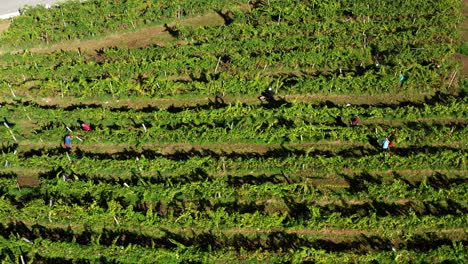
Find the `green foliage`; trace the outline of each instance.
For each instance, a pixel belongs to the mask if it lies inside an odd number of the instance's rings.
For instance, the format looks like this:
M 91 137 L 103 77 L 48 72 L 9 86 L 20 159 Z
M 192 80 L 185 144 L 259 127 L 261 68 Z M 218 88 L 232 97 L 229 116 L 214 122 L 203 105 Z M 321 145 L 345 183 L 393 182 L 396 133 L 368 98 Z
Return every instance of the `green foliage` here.
M 468 42 L 463 42 L 465 43 L 460 44 L 458 48 L 457 47 L 457 52 L 462 54 L 466 56 L 468 56 Z
M 126 1 L 86 1 L 70 0 L 54 5 L 49 10 L 40 5 L 35 7 L 27 6 L 20 11 L 21 16 L 14 18 L 9 30 L 2 34 L 0 42 L 4 45 L 29 45 L 38 41 L 47 44 L 64 40 L 82 39 L 95 37 L 111 31 L 135 30 L 144 26 L 159 24 L 187 16 L 195 16 L 205 13 L 208 8 L 216 9 L 242 3 L 239 1 L 178 1 L 162 2 L 153 0 L 141 2 L 136 0 Z
M 163 46 L 132 49 L 120 47 L 104 48 L 93 53 L 62 51 L 46 54 L 24 51 L 0 56 L 0 115 L 3 123 L 0 129 L 0 259 L 7 263 L 36 262 L 195 263 L 261 263 L 462 262 L 466 257 L 467 198 L 466 165 L 467 105 L 465 80 L 458 96 L 452 90 L 459 82 L 452 82 L 459 67 L 452 55 L 465 48 L 456 46 L 460 4 L 459 0 L 373 1 L 326 0 L 206 1 L 69 1 L 49 9 L 27 7 L 0 38 L 3 47 L 23 48 L 71 39 L 93 38 L 109 32 L 134 30 L 144 26 L 165 23 L 214 11 L 225 16 L 226 26 L 196 27 L 176 23 L 174 41 Z M 276 90 L 277 103 L 259 103 L 256 98 L 267 86 Z M 378 141 L 391 133 L 395 148 L 383 154 Z M 17 177 L 34 176 L 40 179 L 39 187 L 23 187 Z M 66 153 L 62 146 L 63 135 L 74 134 L 73 149 Z M 89 122 L 94 130 L 82 132 L 78 120 Z M 349 126 L 349 119 L 357 115 L 361 123 L 355 127 Z M 226 102 L 199 103 L 215 96 Z M 399 83 L 400 72 L 408 77 L 404 84 Z M 68 107 L 59 101 L 71 100 Z

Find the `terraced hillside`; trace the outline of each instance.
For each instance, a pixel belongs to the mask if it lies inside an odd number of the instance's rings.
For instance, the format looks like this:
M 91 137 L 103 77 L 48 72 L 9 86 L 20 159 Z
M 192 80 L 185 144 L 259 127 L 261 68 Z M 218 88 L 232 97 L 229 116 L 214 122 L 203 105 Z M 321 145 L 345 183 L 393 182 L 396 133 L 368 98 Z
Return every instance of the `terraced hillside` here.
M 63 263 L 204 263 L 401 262 L 462 263 L 467 257 L 467 175 L 467 83 L 455 54 L 460 48 L 460 28 L 465 8 L 459 0 L 361 1 L 218 1 L 96 1 L 70 1 L 52 8 L 26 8 L 0 36 L 0 112 L 4 127 L 0 128 L 1 149 L 0 172 L 0 257 L 4 262 Z M 274 100 L 261 102 L 257 97 L 270 86 L 275 93 Z M 384 153 L 381 142 L 388 135 L 394 147 Z M 72 135 L 71 150 L 64 147 L 64 137 Z M 82 122 L 92 125 L 91 131 L 83 131 Z M 359 125 L 350 125 L 355 116 L 359 118 Z

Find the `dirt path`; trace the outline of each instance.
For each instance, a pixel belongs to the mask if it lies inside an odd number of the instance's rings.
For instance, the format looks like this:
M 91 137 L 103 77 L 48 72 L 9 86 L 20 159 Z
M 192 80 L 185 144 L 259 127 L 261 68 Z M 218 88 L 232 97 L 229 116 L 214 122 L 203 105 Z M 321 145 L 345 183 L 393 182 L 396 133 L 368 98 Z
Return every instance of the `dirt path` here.
M 468 0 L 463 0 L 461 12 L 464 19 L 463 20 L 460 24 L 459 27 L 461 39 L 462 43 L 468 43 Z M 460 54 L 456 54 L 456 59 L 462 63 L 461 69 L 460 73 L 462 78 L 468 78 L 468 55 Z
M 331 142 L 321 142 L 298 144 L 286 144 L 282 145 L 278 144 L 250 144 L 246 143 L 228 144 L 230 143 L 222 144 L 217 143 L 207 144 L 173 143 L 151 144 L 147 144 L 136 147 L 134 145 L 126 144 L 87 144 L 81 145 L 77 144 L 74 148 L 78 148 L 83 151 L 95 153 L 100 153 L 113 154 L 134 149 L 147 150 L 154 150 L 164 155 L 168 155 L 183 151 L 187 152 L 196 151 L 202 152 L 205 151 L 219 151 L 222 153 L 236 152 L 237 153 L 249 153 L 264 154 L 269 151 L 277 149 L 288 148 L 311 148 L 309 147 L 335 148 L 339 145 L 345 147 L 364 147 L 368 144 L 349 142 L 333 141 Z M 20 152 L 31 149 L 50 148 L 60 147 L 60 144 L 42 143 L 22 143 L 20 142 L 18 146 Z
M 401 229 L 375 230 L 367 230 L 329 227 L 313 229 L 311 228 L 272 228 L 268 229 L 252 228 L 248 227 L 244 228 L 217 228 L 209 230 L 197 228 L 167 228 L 161 227 L 157 229 L 150 227 L 141 226 L 136 228 L 130 227 L 118 227 L 119 230 L 125 230 L 129 232 L 134 232 L 139 234 L 150 235 L 156 232 L 161 232 L 190 236 L 202 234 L 208 232 L 213 234 L 236 235 L 234 234 L 251 235 L 255 235 L 277 233 L 282 233 L 302 235 L 323 235 L 332 240 L 339 239 L 335 236 L 340 236 L 339 240 L 345 239 L 349 239 L 353 240 L 355 236 L 362 236 L 381 235 L 392 231 L 401 233 Z M 23 224 L 32 230 L 34 226 L 41 225 L 47 228 L 54 229 L 61 229 L 66 230 L 71 228 L 76 232 L 90 231 L 89 227 L 78 224 L 70 223 L 65 224 L 57 223 L 39 223 L 36 221 L 29 221 L 21 219 L 15 219 L 10 217 L 9 219 L 2 219 L 4 223 L 10 225 Z M 439 233 L 447 235 L 452 234 L 458 237 L 465 237 L 467 230 L 464 228 L 442 228 L 440 229 L 414 229 L 410 232 L 414 234 Z M 109 225 L 101 225 L 95 224 L 92 229 L 98 231 L 111 228 Z
M 84 107 L 89 106 L 94 107 L 99 106 L 109 108 L 119 108 L 126 107 L 134 109 L 139 109 L 151 107 L 161 109 L 172 107 L 185 107 L 210 104 L 215 98 L 202 97 L 196 98 L 167 98 L 169 99 L 159 98 L 152 99 L 146 98 L 118 99 L 82 99 L 71 97 L 48 97 L 44 98 L 32 97 L 17 97 L 8 99 L 5 96 L 3 100 L 0 99 L 0 104 L 20 104 L 37 105 L 41 107 L 51 107 L 64 108 L 76 106 Z M 370 105 L 374 106 L 385 105 L 392 105 L 396 106 L 400 104 L 411 103 L 422 103 L 426 102 L 432 98 L 433 94 L 425 93 L 419 93 L 410 95 L 406 94 L 366 95 L 292 95 L 279 96 L 289 102 L 320 103 L 328 102 L 330 104 L 341 105 L 345 105 L 349 103 L 352 105 Z M 222 98 L 225 103 L 261 104 L 256 97 L 241 97 L 227 96 Z
M 103 153 L 111 155 L 126 152 L 139 152 L 147 150 L 154 151 L 163 155 L 171 155 L 183 152 L 189 153 L 194 152 L 219 152 L 220 155 L 227 155 L 231 153 L 244 154 L 250 154 L 263 155 L 276 150 L 280 151 L 285 150 L 299 151 L 318 150 L 323 150 L 340 151 L 344 149 L 356 148 L 374 150 L 374 147 L 369 144 L 343 141 L 324 141 L 322 142 L 294 143 L 290 144 L 270 144 L 228 143 L 192 144 L 188 143 L 175 143 L 147 144 L 138 146 L 127 144 L 76 144 L 72 149 L 93 153 Z M 32 150 L 54 148 L 59 148 L 61 144 L 43 143 L 32 143 L 28 142 L 24 143 L 18 143 L 18 149 L 20 153 L 28 150 Z M 464 148 L 468 143 L 461 142 L 455 143 L 438 143 L 424 146 L 420 145 L 399 145 L 397 149 L 412 148 L 437 147 L 460 148 Z

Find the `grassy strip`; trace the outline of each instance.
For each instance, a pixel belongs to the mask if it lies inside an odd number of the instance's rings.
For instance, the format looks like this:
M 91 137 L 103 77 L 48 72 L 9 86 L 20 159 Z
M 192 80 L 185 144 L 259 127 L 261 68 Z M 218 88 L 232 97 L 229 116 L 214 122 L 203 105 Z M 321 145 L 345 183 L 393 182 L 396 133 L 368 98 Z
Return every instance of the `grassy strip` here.
M 81 225 L 41 224 L 24 221 L 6 221 L 1 226 L 3 234 L 13 232 L 30 240 L 39 239 L 52 239 L 53 241 L 72 242 L 83 245 L 97 244 L 109 246 L 118 245 L 125 247 L 133 245 L 163 249 L 176 249 L 182 245 L 186 247 L 194 246 L 203 250 L 219 250 L 223 248 L 233 248 L 254 251 L 259 248 L 274 252 L 295 249 L 297 244 L 333 252 L 350 252 L 363 253 L 367 251 L 377 252 L 387 250 L 396 247 L 400 249 L 425 251 L 444 245 L 449 245 L 455 241 L 466 241 L 466 233 L 461 228 L 451 229 L 414 230 L 408 232 L 397 230 L 388 230 L 384 233 L 377 231 L 366 231 L 328 228 L 316 230 L 310 229 L 280 229 L 264 230 L 248 228 L 200 230 L 191 228 L 187 229 L 172 229 L 160 228 L 150 231 L 145 228 L 130 229 L 126 228 L 105 226 L 93 226 L 93 228 Z
M 20 255 L 23 260 L 41 263 L 58 262 L 62 263 L 81 262 L 97 262 L 106 263 L 110 262 L 123 263 L 170 263 L 189 262 L 212 263 L 232 263 L 236 262 L 261 263 L 299 263 L 303 262 L 326 263 L 338 262 L 343 263 L 350 262 L 357 263 L 370 262 L 389 263 L 394 261 L 435 263 L 440 262 L 463 262 L 466 253 L 462 242 L 456 242 L 452 245 L 443 245 L 435 248 L 422 251 L 415 251 L 394 247 L 378 252 L 373 251 L 361 253 L 356 253 L 328 251 L 311 247 L 296 245 L 297 247 L 286 252 L 276 252 L 260 249 L 253 251 L 247 251 L 243 249 L 226 248 L 218 250 L 204 250 L 193 247 L 187 247 L 180 243 L 177 249 L 144 248 L 138 245 L 130 245 L 126 247 L 117 245 L 107 246 L 99 245 L 95 243 L 91 245 L 81 245 L 71 242 L 57 242 L 47 239 L 35 239 L 33 245 L 20 239 L 11 239 L 7 240 L 0 237 L 0 244 L 5 245 L 1 258 L 8 262 L 20 263 Z
M 157 109 L 168 109 L 176 107 L 186 107 L 201 108 L 205 105 L 210 106 L 215 106 L 218 104 L 212 103 L 214 98 L 194 96 L 172 96 L 166 99 L 134 97 L 130 98 L 122 98 L 116 99 L 111 97 L 107 98 L 103 97 L 98 99 L 94 98 L 58 97 L 45 97 L 40 99 L 37 97 L 18 97 L 6 99 L 12 95 L 8 92 L 3 98 L 0 104 L 17 104 L 25 106 L 32 105 L 42 108 L 49 108 L 74 110 L 78 108 L 84 108 L 88 107 L 93 108 L 105 108 L 115 110 L 142 110 L 150 108 Z M 417 104 L 421 105 L 433 99 L 439 98 L 440 95 L 429 93 L 422 93 L 418 92 L 413 94 L 404 93 L 398 94 L 393 93 L 380 95 L 361 95 L 357 96 L 353 95 L 280 95 L 280 97 L 292 102 L 300 102 L 318 104 L 326 102 L 331 106 L 343 106 L 348 103 L 358 106 L 362 105 L 382 107 Z M 261 102 L 255 97 L 241 97 L 239 96 L 233 97 L 226 96 L 222 98 L 226 104 L 240 103 L 250 105 L 257 105 Z

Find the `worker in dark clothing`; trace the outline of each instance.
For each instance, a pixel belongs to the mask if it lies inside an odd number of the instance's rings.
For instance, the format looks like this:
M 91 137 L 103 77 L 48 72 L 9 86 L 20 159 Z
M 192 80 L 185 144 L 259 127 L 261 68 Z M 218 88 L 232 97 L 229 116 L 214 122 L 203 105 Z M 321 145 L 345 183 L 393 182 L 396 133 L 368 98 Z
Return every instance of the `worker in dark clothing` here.
M 261 102 L 265 101 L 270 102 L 274 101 L 274 92 L 270 86 L 269 88 L 261 93 L 261 97 L 260 95 L 258 98 Z

